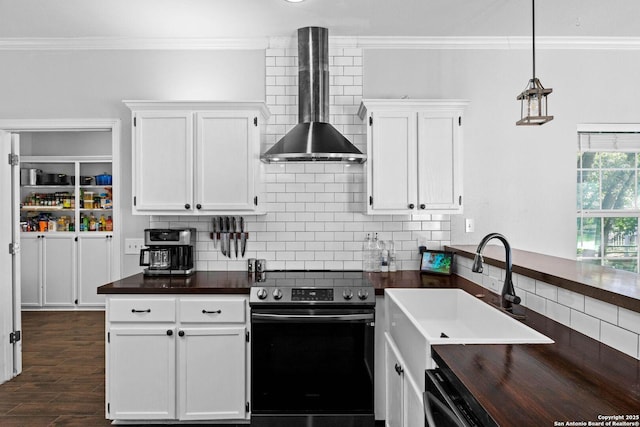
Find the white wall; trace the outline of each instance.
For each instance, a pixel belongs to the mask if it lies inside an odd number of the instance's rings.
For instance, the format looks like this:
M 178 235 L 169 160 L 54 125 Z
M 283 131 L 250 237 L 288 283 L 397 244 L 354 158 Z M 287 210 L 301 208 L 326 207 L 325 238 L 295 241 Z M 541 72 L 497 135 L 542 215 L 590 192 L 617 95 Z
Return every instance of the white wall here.
M 143 229 L 149 226 L 148 216 L 131 216 L 131 161 L 130 112 L 122 102 L 123 99 L 229 100 L 261 100 L 265 99 L 264 80 L 264 50 L 171 51 L 4 51 L 0 52 L 0 95 L 0 119 L 78 118 L 117 118 L 122 121 L 121 160 L 123 237 L 142 237 Z M 122 277 L 140 271 L 137 256 L 123 254 Z
M 540 127 L 516 127 L 515 122 L 519 119 L 520 107 L 516 98 L 531 77 L 531 50 L 364 50 L 364 97 L 461 98 L 471 100 L 465 116 L 464 179 L 465 213 L 451 216 L 451 242 L 455 244 L 476 244 L 488 232 L 500 232 L 506 235 L 513 247 L 568 258 L 575 258 L 576 214 L 576 124 L 581 123 L 620 123 L 640 121 L 640 105 L 638 101 L 637 78 L 640 59 L 640 51 L 537 50 L 537 75 L 545 86 L 555 89 L 549 97 L 549 112 L 556 117 L 553 121 Z M 464 218 L 474 218 L 476 232 L 464 233 Z

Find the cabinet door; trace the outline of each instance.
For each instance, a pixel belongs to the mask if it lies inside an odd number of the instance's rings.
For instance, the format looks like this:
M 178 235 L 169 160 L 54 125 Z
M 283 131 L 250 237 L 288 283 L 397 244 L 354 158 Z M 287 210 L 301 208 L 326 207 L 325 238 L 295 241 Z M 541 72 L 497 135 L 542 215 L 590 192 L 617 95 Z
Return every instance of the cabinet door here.
M 56 233 L 47 235 L 41 239 L 43 242 L 43 282 L 44 306 L 73 306 L 75 298 L 76 262 L 76 245 L 73 237 L 65 236 L 55 236 Z
M 416 184 L 417 180 L 416 135 L 417 129 L 415 112 L 398 111 L 376 111 L 372 112 L 373 122 L 371 132 L 370 154 L 368 163 L 370 182 L 369 194 L 372 198 L 368 206 L 369 213 L 409 213 L 413 210 L 409 205 L 416 207 L 417 199 Z
M 107 402 L 109 406 L 108 418 L 125 420 L 146 419 L 175 419 L 175 332 L 173 328 L 155 326 L 110 327 L 109 331 L 107 369 Z
M 404 377 L 402 371 L 398 372 L 398 370 L 403 369 L 401 361 L 388 337 L 385 338 L 385 357 L 386 403 L 386 427 L 403 427 L 404 403 L 403 405 L 404 395 Z
M 34 235 L 23 236 L 20 241 L 21 261 L 21 295 L 22 307 L 27 308 L 38 307 L 42 306 L 42 239 Z
M 446 210 L 450 212 L 460 211 L 462 202 L 461 150 L 459 113 L 450 111 L 434 112 L 422 112 L 418 114 L 418 196 L 420 208 L 428 210 Z
M 97 288 L 111 281 L 112 255 L 112 234 L 95 236 L 80 235 L 78 239 L 78 304 L 82 306 L 104 306 L 105 300 L 104 295 L 97 295 Z
M 147 211 L 193 211 L 193 162 L 192 113 L 168 111 L 166 112 L 136 112 L 133 141 L 133 212 L 143 213 Z
M 246 392 L 245 387 L 246 357 L 245 326 L 232 327 L 202 328 L 180 328 L 184 335 L 178 337 L 179 419 L 184 420 L 215 419 L 245 419 Z
M 404 377 L 404 391 L 403 389 L 404 397 L 404 427 L 425 427 L 425 419 L 422 394 L 410 375 L 406 374 Z
M 196 166 L 196 208 L 202 211 L 247 210 L 254 210 L 254 178 L 259 162 L 258 155 L 259 135 L 255 115 L 242 112 L 220 112 L 197 113 Z

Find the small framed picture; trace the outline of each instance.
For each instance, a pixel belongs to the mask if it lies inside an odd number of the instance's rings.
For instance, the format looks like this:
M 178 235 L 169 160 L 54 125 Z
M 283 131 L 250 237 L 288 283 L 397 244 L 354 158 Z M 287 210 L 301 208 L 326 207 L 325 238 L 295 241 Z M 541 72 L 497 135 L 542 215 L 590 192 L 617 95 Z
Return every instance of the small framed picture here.
M 452 275 L 453 259 L 454 254 L 452 252 L 432 250 L 425 250 L 422 254 L 420 269 L 421 273 L 429 274 L 448 275 Z

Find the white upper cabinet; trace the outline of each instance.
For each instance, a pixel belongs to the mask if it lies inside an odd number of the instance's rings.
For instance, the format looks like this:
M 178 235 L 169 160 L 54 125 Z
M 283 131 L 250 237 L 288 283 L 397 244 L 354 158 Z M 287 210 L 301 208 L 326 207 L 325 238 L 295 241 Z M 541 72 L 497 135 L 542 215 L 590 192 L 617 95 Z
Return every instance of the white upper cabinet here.
M 462 213 L 462 117 L 464 108 L 468 102 L 459 100 L 420 100 L 364 99 L 360 107 L 359 115 L 367 124 L 367 149 L 368 157 L 366 178 L 367 184 L 367 214 Z
M 244 213 L 262 213 L 261 205 L 260 184 L 262 165 L 259 159 L 261 131 L 270 115 L 264 102 L 190 102 L 124 101 L 132 111 L 133 137 L 133 172 L 132 205 L 134 214 L 202 215 Z
M 192 113 L 183 111 L 142 111 L 135 113 L 133 131 L 133 193 L 135 200 L 134 211 L 185 211 L 187 204 L 192 203 L 193 195 L 193 136 Z

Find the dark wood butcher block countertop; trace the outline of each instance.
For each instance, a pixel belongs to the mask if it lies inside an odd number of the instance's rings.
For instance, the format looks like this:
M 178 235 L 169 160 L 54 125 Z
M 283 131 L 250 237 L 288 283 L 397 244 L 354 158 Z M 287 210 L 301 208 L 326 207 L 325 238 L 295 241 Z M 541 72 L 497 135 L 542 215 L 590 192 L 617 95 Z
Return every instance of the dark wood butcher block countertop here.
M 513 272 L 569 290 L 640 313 L 640 274 L 609 268 L 568 259 L 520 250 L 512 249 L 512 256 Z M 487 245 L 482 253 L 484 262 L 505 269 L 505 252 L 502 245 Z M 473 259 L 477 248 L 477 245 L 450 245 L 445 248 L 467 258 Z
M 98 294 L 244 294 L 248 295 L 254 281 L 245 271 L 197 271 L 193 274 L 185 277 L 175 276 L 161 276 L 147 277 L 140 273 L 122 279 L 102 286 L 98 287 Z

